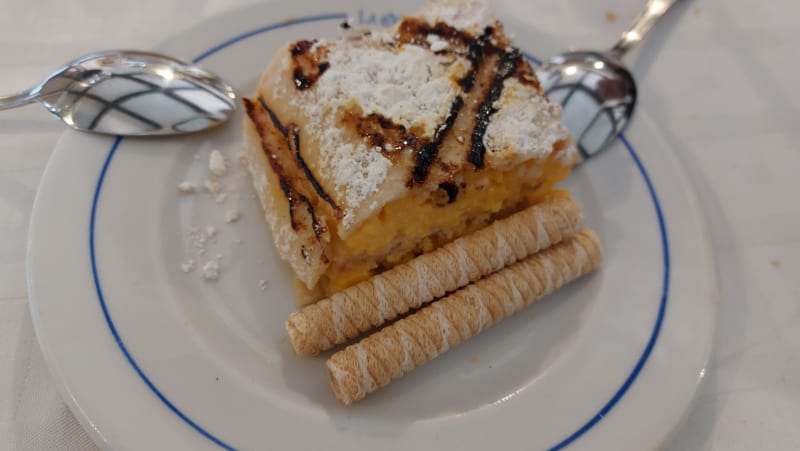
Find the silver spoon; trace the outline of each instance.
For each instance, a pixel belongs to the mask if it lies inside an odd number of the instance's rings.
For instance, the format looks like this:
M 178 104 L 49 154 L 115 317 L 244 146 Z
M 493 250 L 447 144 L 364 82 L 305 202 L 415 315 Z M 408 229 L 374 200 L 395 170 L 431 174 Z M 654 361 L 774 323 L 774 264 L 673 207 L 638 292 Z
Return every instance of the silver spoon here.
M 236 108 L 234 90 L 219 77 L 197 66 L 166 56 L 148 52 L 113 50 L 86 55 L 64 66 L 32 89 L 9 96 L 0 96 L 0 110 L 13 108 L 38 101 L 52 113 L 74 129 L 102 134 L 139 136 L 181 134 L 195 132 L 221 124 L 229 118 Z
M 637 97 L 636 85 L 632 75 L 621 62 L 622 57 L 636 44 L 641 41 L 654 25 L 678 0 L 648 0 L 645 9 L 611 49 L 605 52 L 587 51 L 574 51 L 557 55 L 536 71 L 547 97 L 563 106 L 562 118 L 573 136 L 583 160 L 593 156 L 608 146 L 625 128 L 633 113 Z

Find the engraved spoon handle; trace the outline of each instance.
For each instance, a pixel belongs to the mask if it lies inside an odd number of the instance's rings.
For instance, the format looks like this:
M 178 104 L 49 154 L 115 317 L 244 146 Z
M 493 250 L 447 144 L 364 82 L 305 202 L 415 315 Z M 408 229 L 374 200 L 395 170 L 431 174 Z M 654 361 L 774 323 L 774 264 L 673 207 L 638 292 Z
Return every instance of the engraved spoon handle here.
M 611 49 L 608 54 L 617 59 L 621 59 L 633 46 L 643 40 L 646 34 L 650 31 L 653 26 L 672 6 L 681 0 L 648 0 L 644 11 L 638 16 L 627 30 L 623 32 L 619 40 Z
M 3 110 L 10 109 L 25 105 L 36 101 L 38 96 L 38 90 L 35 88 L 28 91 L 24 91 L 6 96 L 0 96 L 0 111 Z

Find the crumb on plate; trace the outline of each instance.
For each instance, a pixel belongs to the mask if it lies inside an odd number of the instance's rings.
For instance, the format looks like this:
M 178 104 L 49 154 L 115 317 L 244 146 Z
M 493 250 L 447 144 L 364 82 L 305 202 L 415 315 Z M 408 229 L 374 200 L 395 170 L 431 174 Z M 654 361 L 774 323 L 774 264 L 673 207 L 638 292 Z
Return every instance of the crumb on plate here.
M 181 268 L 182 272 L 187 273 L 191 272 L 194 268 L 195 264 L 194 260 L 190 259 L 181 264 Z
M 220 192 L 221 188 L 220 184 L 218 182 L 211 180 L 206 180 L 205 179 L 204 184 L 207 190 L 213 194 L 216 194 Z
M 215 176 L 221 177 L 225 175 L 227 171 L 227 164 L 224 157 L 220 151 L 215 149 L 210 153 L 209 158 L 209 169 Z
M 225 219 L 226 223 L 232 223 L 238 221 L 239 217 L 241 216 L 239 211 L 237 210 L 228 210 L 225 215 Z
M 189 194 L 194 193 L 198 186 L 193 183 L 186 181 L 182 182 L 178 184 L 178 189 L 181 194 Z
M 216 281 L 219 277 L 219 263 L 215 260 L 210 260 L 204 265 L 202 269 L 203 273 L 202 275 L 204 279 L 210 281 Z

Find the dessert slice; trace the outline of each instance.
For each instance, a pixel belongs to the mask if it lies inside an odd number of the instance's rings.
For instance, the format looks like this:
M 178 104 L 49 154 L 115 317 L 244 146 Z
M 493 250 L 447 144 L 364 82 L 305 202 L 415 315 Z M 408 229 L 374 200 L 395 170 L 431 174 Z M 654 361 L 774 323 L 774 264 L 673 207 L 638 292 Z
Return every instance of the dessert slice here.
M 546 100 L 531 67 L 505 34 L 502 26 L 480 1 L 447 1 L 430 4 L 390 29 L 379 31 L 345 29 L 339 40 L 300 40 L 279 49 L 263 74 L 254 97 L 244 99 L 247 115 L 245 121 L 246 161 L 281 258 L 287 260 L 308 292 L 301 303 L 320 299 L 537 203 L 550 196 L 556 184 L 567 177 L 576 156 L 567 131 L 560 121 L 560 108 Z

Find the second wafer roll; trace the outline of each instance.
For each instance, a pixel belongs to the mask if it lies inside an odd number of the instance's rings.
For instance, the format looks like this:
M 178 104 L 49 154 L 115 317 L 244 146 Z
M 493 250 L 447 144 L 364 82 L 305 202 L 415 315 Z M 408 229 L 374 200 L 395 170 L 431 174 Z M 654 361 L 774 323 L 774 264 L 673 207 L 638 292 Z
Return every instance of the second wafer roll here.
M 558 194 L 538 204 L 454 241 L 432 252 L 425 254 L 295 312 L 287 319 L 286 326 L 293 348 L 297 354 L 311 356 L 354 338 L 407 312 L 542 250 L 573 236 L 581 229 L 583 220 L 580 209 L 568 194 Z
M 601 246 L 595 233 L 587 229 L 572 238 L 480 280 L 450 295 L 334 354 L 327 362 L 330 383 L 336 397 L 346 404 L 350 404 L 429 361 L 440 354 L 470 338 L 565 284 L 597 268 L 602 260 Z

